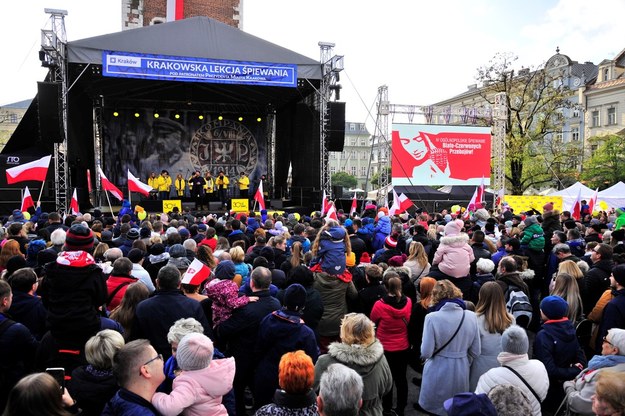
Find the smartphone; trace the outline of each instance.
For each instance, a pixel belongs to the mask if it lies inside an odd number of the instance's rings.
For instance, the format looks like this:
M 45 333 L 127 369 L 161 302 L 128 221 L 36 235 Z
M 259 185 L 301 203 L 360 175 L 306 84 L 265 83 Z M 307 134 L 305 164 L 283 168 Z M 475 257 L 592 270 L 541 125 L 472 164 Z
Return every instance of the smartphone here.
M 50 374 L 57 382 L 59 385 L 61 392 L 63 392 L 65 387 L 65 369 L 60 367 L 55 367 L 57 368 L 46 368 L 46 373 Z

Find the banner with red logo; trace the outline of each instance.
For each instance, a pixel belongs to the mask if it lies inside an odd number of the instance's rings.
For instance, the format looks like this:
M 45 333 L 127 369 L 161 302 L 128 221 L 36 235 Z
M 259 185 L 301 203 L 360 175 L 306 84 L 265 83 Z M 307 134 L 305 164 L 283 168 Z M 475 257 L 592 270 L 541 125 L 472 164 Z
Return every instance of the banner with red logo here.
M 449 125 L 393 124 L 392 129 L 392 186 L 441 185 L 479 185 L 484 177 L 484 183 L 488 185 L 490 181 L 491 147 L 491 127 L 455 126 Z

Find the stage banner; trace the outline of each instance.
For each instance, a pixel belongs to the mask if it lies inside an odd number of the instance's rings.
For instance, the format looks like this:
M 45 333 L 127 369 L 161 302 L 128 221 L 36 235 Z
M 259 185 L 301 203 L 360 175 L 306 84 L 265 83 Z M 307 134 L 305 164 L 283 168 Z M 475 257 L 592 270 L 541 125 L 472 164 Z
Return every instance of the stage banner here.
M 400 124 L 392 124 L 392 186 L 441 185 L 480 185 L 483 179 L 487 186 L 490 182 L 491 134 L 490 127 L 457 126 L 451 125 Z
M 249 212 L 249 201 L 246 199 L 231 199 L 231 209 L 236 212 Z
M 192 82 L 203 82 L 233 84 L 287 87 L 297 88 L 297 65 L 293 64 L 219 60 L 213 59 L 144 54 L 127 52 L 103 51 L 102 58 L 102 76 Z
M 162 203 L 163 213 L 168 213 L 173 211 L 174 207 L 178 208 L 179 212 L 182 212 L 182 205 L 181 200 L 177 199 L 179 200 L 163 200 Z
M 553 202 L 555 210 L 562 212 L 563 201 L 561 196 L 536 196 L 514 195 L 505 195 L 503 199 L 504 203 L 508 204 L 513 209 L 515 214 L 528 211 L 532 209 L 542 213 L 544 205 L 550 202 Z

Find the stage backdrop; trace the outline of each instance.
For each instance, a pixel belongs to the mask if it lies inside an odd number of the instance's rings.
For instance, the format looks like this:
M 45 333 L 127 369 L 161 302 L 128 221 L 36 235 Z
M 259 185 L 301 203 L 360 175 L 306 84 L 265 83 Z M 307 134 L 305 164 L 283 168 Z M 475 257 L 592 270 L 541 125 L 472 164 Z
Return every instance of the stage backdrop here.
M 103 170 L 109 179 L 121 187 L 125 187 L 127 183 L 127 168 L 145 182 L 152 171 L 158 175 L 165 168 L 173 179 L 179 172 L 187 179 L 197 169 L 203 174 L 210 170 L 214 177 L 222 169 L 231 180 L 231 188 L 236 188 L 236 178 L 243 171 L 250 177 L 251 183 L 266 172 L 266 148 L 265 119 L 257 120 L 258 115 L 243 117 L 243 122 L 226 116 L 221 120 L 202 113 L 203 119 L 199 118 L 201 112 L 191 111 L 157 110 L 159 117 L 154 117 L 155 110 L 146 108 L 126 110 L 109 108 L 104 110 L 103 157 Z
M 404 124 L 392 124 L 392 186 L 439 185 L 479 185 L 483 178 L 485 184 L 490 184 L 491 133 L 489 127 L 478 127 L 443 125 Z

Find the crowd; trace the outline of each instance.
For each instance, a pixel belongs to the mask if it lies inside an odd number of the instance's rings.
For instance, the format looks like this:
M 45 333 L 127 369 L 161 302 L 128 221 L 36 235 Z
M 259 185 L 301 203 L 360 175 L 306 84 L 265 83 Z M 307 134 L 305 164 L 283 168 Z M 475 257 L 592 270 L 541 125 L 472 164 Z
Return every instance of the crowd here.
M 99 211 L 63 218 L 57 213 L 14 211 L 0 230 L 0 407 L 6 415 L 74 414 L 95 415 L 403 415 L 409 406 L 425 414 L 546 415 L 562 411 L 583 415 L 625 415 L 625 228 L 625 211 L 585 213 L 578 222 L 567 212 L 557 212 L 549 202 L 541 211 L 516 213 L 507 207 L 495 213 L 482 208 L 467 216 L 451 212 L 389 215 L 387 208 L 368 204 L 358 216 L 338 212 L 338 221 L 320 215 L 249 213 L 197 216 L 188 211 L 152 215 L 126 204 L 118 216 L 105 216 Z M 418 403 L 408 403 L 408 391 L 419 387 Z M 64 371 L 60 381 L 45 372 L 50 368 Z M 408 381 L 408 367 L 415 369 L 417 376 Z

